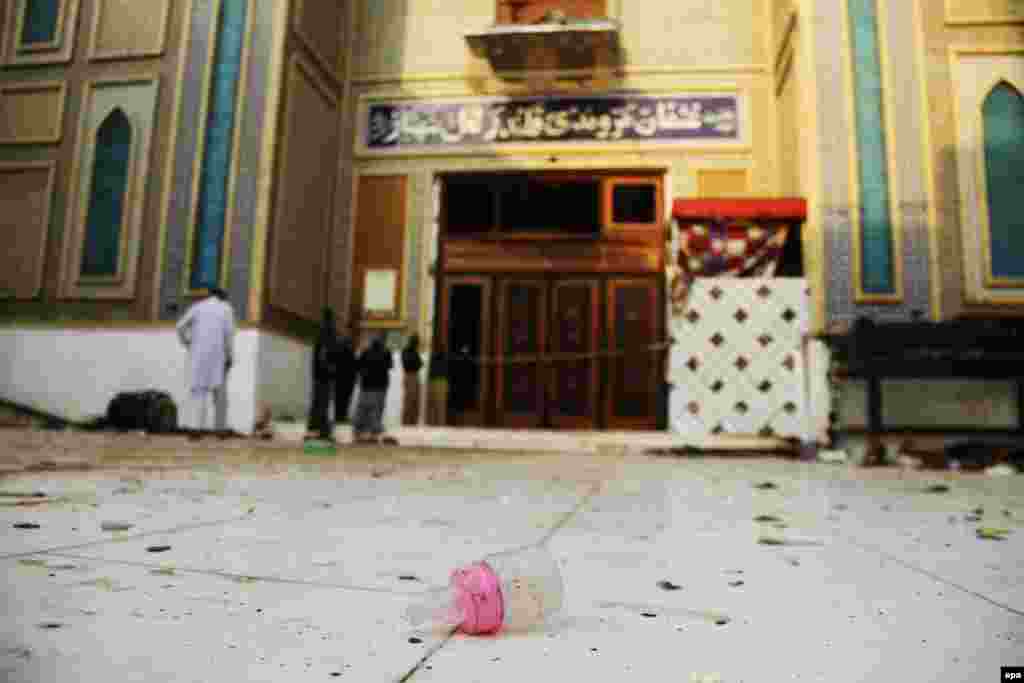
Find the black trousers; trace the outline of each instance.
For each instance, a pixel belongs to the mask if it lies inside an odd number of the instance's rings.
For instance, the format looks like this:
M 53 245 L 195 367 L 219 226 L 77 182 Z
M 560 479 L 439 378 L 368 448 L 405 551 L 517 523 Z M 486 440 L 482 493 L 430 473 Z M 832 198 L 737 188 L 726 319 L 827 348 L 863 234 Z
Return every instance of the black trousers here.
M 347 424 L 349 420 L 350 406 L 355 386 L 356 378 L 355 374 L 339 376 L 335 382 L 335 400 L 334 409 L 336 422 L 342 424 Z
M 329 377 L 314 377 L 312 403 L 307 429 L 311 432 L 317 432 L 321 438 L 331 438 L 333 434 L 328 414 L 333 380 Z

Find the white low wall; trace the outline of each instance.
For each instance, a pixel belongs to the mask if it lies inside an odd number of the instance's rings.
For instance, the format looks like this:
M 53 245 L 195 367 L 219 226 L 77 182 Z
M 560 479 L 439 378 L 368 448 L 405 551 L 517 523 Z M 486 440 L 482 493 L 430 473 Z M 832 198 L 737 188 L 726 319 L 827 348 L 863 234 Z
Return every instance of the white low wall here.
M 110 400 L 119 392 L 152 389 L 167 391 L 179 407 L 179 420 L 188 425 L 192 413 L 188 398 L 188 377 L 187 352 L 180 344 L 173 328 L 130 330 L 100 330 L 17 328 L 0 328 L 0 398 L 74 421 L 80 421 L 105 413 Z M 255 416 L 255 384 L 257 356 L 261 333 L 253 330 L 240 330 L 235 339 L 235 364 L 228 377 L 228 426 L 242 433 L 251 432 Z

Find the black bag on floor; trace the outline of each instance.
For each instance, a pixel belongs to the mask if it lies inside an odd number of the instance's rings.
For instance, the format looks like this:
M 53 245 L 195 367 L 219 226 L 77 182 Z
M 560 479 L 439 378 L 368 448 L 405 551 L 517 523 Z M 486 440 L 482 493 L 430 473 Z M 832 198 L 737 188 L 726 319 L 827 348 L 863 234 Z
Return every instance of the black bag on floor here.
M 177 432 L 178 426 L 178 409 L 170 395 L 165 392 L 151 390 L 140 392 L 123 392 L 116 395 L 110 402 L 107 412 L 107 420 L 109 425 L 119 430 L 130 431 L 145 431 L 156 434 Z

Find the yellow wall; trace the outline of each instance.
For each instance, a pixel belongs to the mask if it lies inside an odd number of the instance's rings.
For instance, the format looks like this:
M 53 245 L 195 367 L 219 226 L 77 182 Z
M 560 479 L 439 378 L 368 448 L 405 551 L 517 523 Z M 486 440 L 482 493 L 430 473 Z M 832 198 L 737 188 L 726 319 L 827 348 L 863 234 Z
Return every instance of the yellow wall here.
M 406 249 L 418 256 L 417 272 L 411 274 L 421 290 L 409 305 L 422 309 L 403 313 L 419 320 L 419 333 L 429 337 L 429 301 L 434 283 L 426 274 L 431 249 L 433 212 L 431 183 L 435 173 L 454 170 L 629 168 L 655 168 L 665 170 L 669 197 L 696 196 L 700 194 L 766 196 L 798 192 L 781 182 L 775 86 L 772 0 L 679 0 L 669 3 L 656 0 L 608 0 L 608 16 L 621 21 L 620 42 L 624 59 L 618 70 L 597 70 L 582 74 L 549 67 L 542 78 L 505 79 L 497 76 L 489 63 L 469 50 L 463 34 L 488 28 L 494 21 L 496 0 L 458 0 L 445 4 L 442 11 L 433 0 L 357 0 L 354 12 L 351 107 L 346 117 L 357 131 L 360 106 L 373 99 L 412 98 L 427 100 L 441 97 L 494 95 L 587 94 L 621 90 L 681 94 L 728 90 L 740 94 L 748 121 L 749 144 L 728 147 L 666 146 L 650 150 L 624 143 L 584 148 L 568 146 L 501 148 L 470 156 L 415 155 L 398 158 L 362 156 L 353 144 L 353 178 L 338 199 L 346 230 L 353 231 L 359 199 L 352 196 L 359 174 L 408 174 Z
M 1024 49 L 1024 17 L 1015 18 L 1004 10 L 1023 7 L 1017 0 L 916 0 L 919 26 L 922 36 L 924 49 L 920 59 L 930 118 L 921 124 L 926 130 L 926 161 L 930 227 L 936 234 L 940 295 L 942 318 L 950 318 L 962 313 L 1005 312 L 1024 302 L 1024 291 L 992 292 L 968 281 L 966 264 L 982 257 L 975 246 L 977 234 L 964 234 L 962 209 L 976 212 L 979 208 L 962 206 L 963 189 L 959 179 L 961 162 L 977 152 L 960 140 L 959 117 L 974 115 L 978 112 L 959 112 L 956 103 L 963 88 L 957 81 L 958 63 L 964 55 L 984 58 L 1000 59 L 1000 54 Z

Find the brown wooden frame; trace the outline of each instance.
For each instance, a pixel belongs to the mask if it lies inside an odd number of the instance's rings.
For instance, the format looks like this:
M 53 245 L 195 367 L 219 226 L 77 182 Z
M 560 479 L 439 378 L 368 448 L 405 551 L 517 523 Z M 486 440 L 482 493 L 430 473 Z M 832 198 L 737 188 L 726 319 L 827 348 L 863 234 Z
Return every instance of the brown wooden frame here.
M 647 287 L 653 333 L 649 336 L 654 342 L 658 341 L 660 330 L 659 300 L 657 282 L 655 278 L 609 278 L 607 282 L 606 299 L 606 337 L 609 351 L 614 352 L 618 350 L 615 325 L 615 311 L 616 293 L 619 289 L 641 285 Z M 607 429 L 628 429 L 655 430 L 657 425 L 658 395 L 654 394 L 653 413 L 641 418 L 619 417 L 614 414 L 615 384 L 615 375 L 613 371 L 615 357 L 611 357 L 606 361 L 605 376 L 608 380 L 605 390 L 605 424 Z M 662 374 L 661 369 L 661 353 L 656 356 L 652 353 L 648 382 L 651 391 L 659 393 Z
M 603 179 L 601 197 L 601 214 L 602 230 L 605 236 L 611 239 L 630 239 L 643 238 L 644 241 L 657 239 L 661 241 L 662 237 L 660 230 L 664 223 L 665 208 L 664 199 L 663 180 L 661 176 L 649 175 L 651 176 L 610 176 Z M 614 223 L 613 194 L 616 187 L 630 185 L 655 185 L 655 221 L 648 223 Z
M 546 404 L 549 408 L 549 421 L 552 427 L 558 429 L 596 429 L 600 421 L 598 396 L 601 361 L 596 358 L 589 361 L 589 372 L 590 378 L 587 413 L 590 417 L 561 415 L 558 410 L 559 400 L 556 387 L 558 360 L 550 366 L 547 378 L 551 400 Z M 559 314 L 559 290 L 568 287 L 585 287 L 589 290 L 591 299 L 590 324 L 590 343 L 591 351 L 599 351 L 601 281 L 595 277 L 582 277 L 578 278 L 554 280 L 551 284 L 551 330 L 556 329 L 554 317 Z M 553 352 L 560 352 L 558 335 L 549 336 Z
M 543 355 L 547 349 L 547 335 L 548 297 L 549 281 L 536 277 L 512 278 L 500 279 L 498 287 L 497 318 L 498 323 L 495 327 L 495 352 L 498 357 L 504 357 L 508 328 L 508 319 L 506 307 L 508 288 L 513 285 L 535 287 L 539 294 L 537 317 L 537 355 Z M 549 380 L 545 365 L 539 362 L 537 366 L 537 404 L 540 410 L 534 414 L 511 413 L 504 408 L 505 365 L 499 365 L 494 373 L 495 379 L 495 419 L 500 421 L 500 426 L 510 428 L 538 428 L 544 424 Z
M 492 329 L 491 317 L 492 303 L 492 283 L 490 277 L 464 275 L 444 276 L 440 312 L 440 331 L 446 350 L 450 353 L 455 350 L 450 347 L 449 324 L 452 287 L 460 285 L 477 285 L 481 287 L 481 344 L 480 355 L 490 356 Z M 477 407 L 475 411 L 462 413 L 459 424 L 469 424 L 477 426 L 485 426 L 488 413 L 487 401 L 490 372 L 489 366 L 484 365 L 480 368 Z M 455 417 L 449 413 L 448 420 L 451 424 Z

